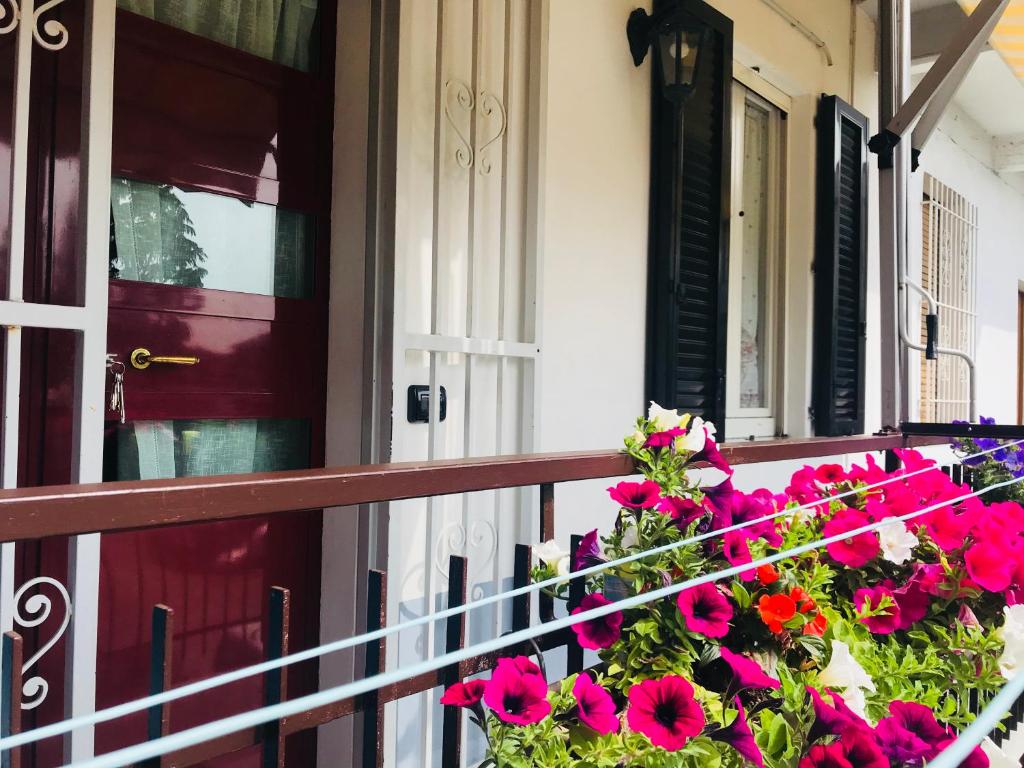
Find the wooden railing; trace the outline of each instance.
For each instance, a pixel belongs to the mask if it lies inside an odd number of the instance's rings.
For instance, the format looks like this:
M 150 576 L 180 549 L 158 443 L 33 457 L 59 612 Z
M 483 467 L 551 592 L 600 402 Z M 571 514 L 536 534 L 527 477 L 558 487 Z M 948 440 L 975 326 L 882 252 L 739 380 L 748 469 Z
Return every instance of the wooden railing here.
M 180 479 L 120 482 L 0 491 L 0 538 L 8 542 L 101 532 L 114 532 L 319 509 L 331 509 L 375 503 L 493 489 L 540 486 L 539 531 L 542 541 L 555 536 L 555 483 L 626 476 L 636 471 L 631 459 L 620 452 L 546 454 Z M 285 737 L 358 713 L 363 716 L 360 764 L 367 767 L 383 765 L 383 706 L 493 668 L 499 653 L 480 655 L 440 672 L 424 674 L 361 696 L 344 700 L 257 728 L 246 730 L 163 756 L 155 765 L 184 767 L 261 744 L 264 766 L 283 766 Z M 722 453 L 733 466 L 935 445 L 947 440 L 936 436 L 909 437 L 894 435 L 771 441 L 723 445 Z M 172 607 L 154 606 L 151 660 L 151 693 L 161 692 L 171 686 L 171 647 L 174 619 Z M 20 724 L 15 692 L 21 690 L 20 665 L 7 661 L 21 656 L 21 638 L 11 631 L 4 636 L 3 688 L 6 698 L 0 731 L 17 734 Z M 289 591 L 276 587 L 271 590 L 266 652 L 270 660 L 288 654 Z M 371 570 L 367 584 L 367 631 L 387 626 L 387 574 Z M 444 715 L 442 754 L 445 768 L 461 765 L 462 714 L 448 707 Z M 567 630 L 543 636 L 540 650 L 566 646 L 568 673 L 583 669 L 583 653 Z M 447 606 L 457 607 L 466 601 L 467 563 L 464 557 L 451 556 Z M 287 697 L 287 672 L 283 669 L 264 675 L 264 703 L 274 703 Z M 172 707 L 167 704 L 149 711 L 149 740 L 170 732 Z M 531 547 L 516 544 L 513 588 L 529 583 Z M 371 676 L 384 669 L 385 640 L 365 645 L 364 675 Z M 464 648 L 466 625 L 464 615 L 448 619 L 445 652 Z M 513 598 L 513 631 L 529 625 L 532 608 L 529 594 Z M 570 583 L 569 608 L 583 598 L 583 580 Z M 538 613 L 543 621 L 552 618 L 551 602 L 542 598 Z M 510 646 L 500 653 L 532 653 L 535 649 Z M 19 767 L 19 750 L 12 750 L 9 765 Z

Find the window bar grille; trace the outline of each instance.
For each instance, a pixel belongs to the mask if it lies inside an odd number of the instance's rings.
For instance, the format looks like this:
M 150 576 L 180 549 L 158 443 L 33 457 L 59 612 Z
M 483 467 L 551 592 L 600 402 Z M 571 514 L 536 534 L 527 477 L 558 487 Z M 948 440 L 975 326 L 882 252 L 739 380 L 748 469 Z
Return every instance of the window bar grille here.
M 153 607 L 151 626 L 150 677 L 150 695 L 162 693 L 172 686 L 172 653 L 174 626 L 174 610 L 166 605 L 159 604 Z M 153 705 L 147 712 L 147 740 L 155 740 L 170 733 L 170 703 Z M 165 755 L 147 762 L 146 768 L 164 768 L 171 765 L 169 756 Z
M 444 708 L 442 727 L 442 756 L 443 768 L 461 768 L 462 763 L 463 719 L 463 708 L 448 706 Z M 467 558 L 453 554 L 450 558 L 448 588 L 448 609 L 465 605 L 467 597 Z M 446 654 L 464 648 L 466 637 L 466 612 L 447 618 L 445 645 Z M 445 688 L 462 681 L 462 664 L 454 664 L 441 675 Z
M 270 593 L 268 632 L 267 637 L 267 660 L 278 659 L 288 654 L 290 627 L 290 590 L 280 587 L 272 587 Z M 283 768 L 285 755 L 284 720 L 278 720 L 264 725 L 262 737 L 263 768 Z M 272 705 L 287 699 L 287 675 L 285 667 L 266 672 L 264 679 L 265 691 L 264 698 L 266 705 Z
M 7 631 L 2 635 L 2 682 L 0 682 L 0 736 L 7 737 L 21 732 L 21 710 L 23 650 L 23 640 L 17 632 Z M 0 768 L 20 768 L 22 750 L 20 746 L 0 753 Z

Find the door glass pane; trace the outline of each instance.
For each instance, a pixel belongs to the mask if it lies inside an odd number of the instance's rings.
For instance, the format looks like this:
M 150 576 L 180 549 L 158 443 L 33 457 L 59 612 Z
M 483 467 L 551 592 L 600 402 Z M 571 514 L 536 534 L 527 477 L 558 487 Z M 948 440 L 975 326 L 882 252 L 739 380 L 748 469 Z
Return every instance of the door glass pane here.
M 740 347 L 740 406 L 744 408 L 762 408 L 767 406 L 766 377 L 766 324 L 768 235 L 767 200 L 770 171 L 769 160 L 769 114 L 764 110 L 748 102 L 746 107 L 744 137 L 742 208 L 742 243 Z
M 253 419 L 231 420 L 208 419 L 204 420 L 140 421 L 118 426 L 115 443 L 116 459 L 108 463 L 107 480 L 161 479 L 179 477 L 206 476 L 307 468 L 309 464 L 309 422 L 304 419 Z
M 299 298 L 311 296 L 314 240 L 314 216 L 221 195 L 184 190 L 168 185 L 113 178 L 111 191 L 112 231 L 110 278 Z
M 240 2 L 226 2 L 222 0 L 118 0 L 119 7 L 157 21 L 302 71 L 315 69 L 317 20 L 319 0 L 244 0 Z

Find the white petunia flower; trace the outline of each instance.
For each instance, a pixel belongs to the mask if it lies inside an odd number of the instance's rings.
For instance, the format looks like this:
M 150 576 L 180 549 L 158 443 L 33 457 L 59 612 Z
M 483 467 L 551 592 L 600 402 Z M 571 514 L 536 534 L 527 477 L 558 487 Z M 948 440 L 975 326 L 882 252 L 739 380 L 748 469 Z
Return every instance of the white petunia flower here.
M 1000 673 L 1007 679 L 1011 679 L 1024 668 L 1024 605 L 1004 606 L 1004 625 L 996 631 L 1004 643 L 1004 649 L 999 661 Z
M 658 431 L 666 431 L 680 426 L 681 418 L 675 409 L 672 410 L 663 408 L 655 402 L 651 401 L 648 413 L 648 420 L 652 422 Z
M 912 550 L 920 544 L 916 535 L 910 531 L 902 521 L 893 519 L 886 522 L 878 528 L 880 544 L 884 559 L 895 564 L 900 565 L 907 561 L 911 556 Z
M 851 654 L 848 646 L 841 641 L 833 640 L 831 659 L 825 669 L 820 672 L 818 678 L 820 683 L 831 688 L 840 688 L 844 690 L 843 696 L 845 701 L 849 702 L 851 697 L 859 696 L 863 700 L 863 691 L 875 691 L 875 686 L 872 679 Z
M 677 438 L 675 446 L 677 452 L 681 452 L 696 453 L 703 450 L 708 433 L 706 423 L 699 417 L 695 417 L 689 427 L 685 434 Z
M 568 575 L 569 571 L 570 560 L 569 553 L 561 548 L 554 539 L 533 546 L 532 551 L 537 558 L 555 569 L 558 575 Z

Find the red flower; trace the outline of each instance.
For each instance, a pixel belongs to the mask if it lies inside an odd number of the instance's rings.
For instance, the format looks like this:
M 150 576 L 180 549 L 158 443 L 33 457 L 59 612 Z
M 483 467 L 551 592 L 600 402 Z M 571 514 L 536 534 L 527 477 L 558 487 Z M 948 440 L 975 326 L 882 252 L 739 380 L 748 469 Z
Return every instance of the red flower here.
M 777 581 L 781 577 L 778 571 L 772 564 L 766 564 L 756 568 L 757 579 L 762 585 L 767 586 Z
M 587 673 L 581 673 L 576 678 L 573 688 L 573 694 L 577 701 L 579 718 L 581 722 L 599 734 L 603 735 L 618 732 L 620 724 L 613 699 L 610 695 L 602 686 L 595 684 Z
M 820 483 L 824 485 L 829 485 L 839 483 L 847 480 L 848 476 L 843 467 L 837 464 L 822 464 L 815 471 L 815 479 Z
M 628 693 L 629 705 L 626 718 L 631 729 L 646 736 L 654 745 L 670 751 L 677 751 L 703 730 L 706 720 L 700 704 L 695 700 L 693 688 L 688 681 L 679 676 L 667 676 L 659 680 L 647 680 L 632 686 Z
M 798 605 L 799 613 L 808 613 L 817 608 L 815 601 L 811 598 L 807 592 L 800 587 L 795 587 L 790 592 L 790 596 Z
M 487 682 L 482 680 L 471 680 L 464 683 L 460 682 L 454 684 L 447 689 L 439 701 L 444 705 L 469 708 L 477 705 L 483 696 Z
M 655 481 L 646 480 L 641 483 L 626 481 L 622 481 L 615 486 L 607 489 L 612 499 L 625 508 L 636 510 L 653 508 L 657 506 L 661 497 L 660 486 Z
M 781 685 L 780 681 L 767 675 L 757 662 L 742 655 L 733 652 L 723 646 L 719 650 L 721 657 L 729 666 L 733 673 L 736 691 L 748 688 L 758 688 L 779 689 Z
M 823 614 L 819 613 L 809 622 L 803 627 L 802 634 L 820 637 L 823 635 L 827 628 L 827 619 Z
M 542 676 L 530 670 L 537 670 L 537 666 L 524 657 L 513 659 L 502 658 L 498 660 L 498 665 L 486 687 L 483 698 L 485 702 L 498 718 L 506 722 L 518 725 L 530 725 L 541 721 L 551 712 L 551 706 L 547 698 L 547 684 Z
M 796 613 L 796 604 L 792 598 L 783 594 L 769 596 L 765 595 L 760 598 L 758 605 L 758 610 L 762 620 L 774 634 L 783 631 L 783 623 L 793 618 Z
M 854 768 L 847 759 L 842 745 L 837 742 L 827 745 L 818 745 L 811 747 L 807 754 L 799 763 L 799 768 Z
M 854 596 L 854 604 L 858 610 L 875 610 L 879 608 L 884 597 L 890 598 L 891 604 L 882 613 L 861 619 L 871 632 L 875 634 L 890 634 L 900 627 L 901 621 L 899 607 L 894 598 L 891 590 L 882 585 L 877 585 L 871 588 L 862 588 L 855 591 Z
M 677 605 L 684 618 L 687 629 L 710 638 L 722 638 L 729 632 L 728 622 L 733 618 L 733 608 L 729 601 L 714 584 L 706 583 L 683 590 L 677 598 Z
M 881 551 L 877 533 L 869 531 L 848 538 L 827 544 L 826 549 L 829 555 L 838 562 L 852 568 L 859 568 L 871 561 Z M 863 512 L 848 508 L 839 511 L 823 526 L 823 536 L 829 538 L 843 534 L 869 524 L 869 519 Z
M 608 648 L 620 638 L 623 615 L 620 610 L 610 614 L 592 619 L 573 625 L 572 629 L 576 634 L 579 645 L 583 648 L 594 650 Z M 609 600 L 599 593 L 595 593 L 584 596 L 578 607 L 572 611 L 572 615 L 598 607 L 611 604 Z

